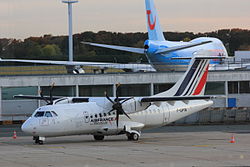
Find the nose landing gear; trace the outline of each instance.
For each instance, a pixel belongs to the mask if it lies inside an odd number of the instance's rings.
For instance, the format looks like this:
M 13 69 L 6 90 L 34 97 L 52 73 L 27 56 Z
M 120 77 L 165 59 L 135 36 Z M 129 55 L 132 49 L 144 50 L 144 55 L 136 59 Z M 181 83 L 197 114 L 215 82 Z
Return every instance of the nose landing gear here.
M 44 141 L 45 141 L 45 137 L 35 136 L 33 136 L 33 140 L 35 141 L 35 144 L 43 145 Z

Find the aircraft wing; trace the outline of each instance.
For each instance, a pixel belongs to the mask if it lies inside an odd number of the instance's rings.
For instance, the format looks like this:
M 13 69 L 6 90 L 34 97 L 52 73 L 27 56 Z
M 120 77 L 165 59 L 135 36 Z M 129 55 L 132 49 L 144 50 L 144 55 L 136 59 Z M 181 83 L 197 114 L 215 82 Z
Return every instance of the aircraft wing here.
M 42 97 L 37 95 L 38 96 L 32 95 L 15 95 L 13 96 L 14 98 L 27 99 L 42 100 L 47 99 L 45 100 L 50 100 L 50 98 L 51 97 L 47 96 Z M 52 100 L 56 100 L 62 98 L 60 97 L 52 97 Z
M 101 47 L 106 48 L 117 50 L 129 52 L 140 54 L 145 54 L 145 49 L 141 48 L 136 48 L 130 47 L 120 46 L 112 45 L 102 44 L 87 42 L 81 42 L 81 43 L 93 46 Z
M 59 65 L 78 66 L 90 66 L 103 68 L 107 68 L 126 69 L 130 69 L 134 71 L 157 71 L 149 64 L 126 64 L 112 63 L 94 62 L 87 62 L 69 61 L 63 61 L 45 60 L 38 60 L 12 59 L 4 59 L 0 58 L 0 62 L 12 62 L 29 63 L 46 64 Z
M 101 47 L 106 48 L 117 50 L 130 52 L 135 53 L 141 54 L 145 54 L 145 49 L 141 48 L 137 48 L 121 46 L 112 45 L 102 44 L 87 42 L 81 42 L 81 43 L 93 46 Z M 161 49 L 155 52 L 157 54 L 162 54 L 171 52 L 185 49 L 197 46 L 202 45 L 213 42 L 211 41 L 203 41 L 205 42 L 193 43 L 182 45 L 166 48 Z
M 216 97 L 214 96 L 175 96 L 171 97 L 145 97 L 141 99 L 141 102 L 154 102 L 169 101 L 178 101 L 193 100 L 208 100 Z
M 63 65 L 70 65 L 74 66 L 81 65 L 85 65 L 92 66 L 90 65 L 96 66 L 100 65 L 103 66 L 108 65 L 110 66 L 115 65 L 119 65 L 115 63 L 110 63 L 94 62 L 84 62 L 68 61 L 62 61 L 46 60 L 35 60 L 19 59 L 0 59 L 0 62 L 14 62 L 29 63 L 46 64 Z
M 205 42 L 193 43 L 182 45 L 172 47 L 166 48 L 161 49 L 155 52 L 157 54 L 165 54 L 171 52 L 185 49 L 197 46 L 202 45 L 213 42 L 211 41 L 203 41 Z
M 50 96 L 43 96 L 43 97 L 36 95 L 38 96 L 32 95 L 15 95 L 13 96 L 14 98 L 27 99 L 42 100 L 50 100 Z M 85 102 L 89 102 L 89 98 L 87 97 L 70 97 L 70 99 L 71 99 L 73 103 Z M 53 96 L 52 99 L 53 101 L 59 99 L 64 99 L 64 97 L 60 96 Z

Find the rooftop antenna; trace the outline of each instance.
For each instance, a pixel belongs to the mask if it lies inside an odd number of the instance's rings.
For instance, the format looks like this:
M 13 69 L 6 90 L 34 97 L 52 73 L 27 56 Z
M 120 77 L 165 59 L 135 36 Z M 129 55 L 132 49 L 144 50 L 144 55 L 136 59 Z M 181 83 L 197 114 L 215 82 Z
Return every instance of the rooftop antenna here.
M 73 60 L 73 42 L 72 27 L 72 5 L 73 3 L 77 3 L 79 1 L 77 0 L 62 0 L 63 3 L 67 3 L 68 5 L 68 17 L 69 31 L 68 29 L 69 33 L 68 39 L 69 45 L 68 43 L 69 47 L 69 61 L 72 62 Z

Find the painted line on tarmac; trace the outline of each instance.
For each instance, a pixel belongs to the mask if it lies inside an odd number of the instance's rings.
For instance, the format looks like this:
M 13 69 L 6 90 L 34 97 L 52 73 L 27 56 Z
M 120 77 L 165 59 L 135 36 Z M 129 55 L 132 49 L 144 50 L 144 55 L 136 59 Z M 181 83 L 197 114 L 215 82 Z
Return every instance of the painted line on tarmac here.
M 212 147 L 212 145 L 191 145 L 194 147 Z
M 66 147 L 62 146 L 48 146 L 42 145 L 35 144 L 31 145 L 23 145 L 27 147 L 38 148 L 38 147 L 41 148 L 41 147 L 44 148 L 54 148 L 59 149 L 63 148 L 63 149 Z

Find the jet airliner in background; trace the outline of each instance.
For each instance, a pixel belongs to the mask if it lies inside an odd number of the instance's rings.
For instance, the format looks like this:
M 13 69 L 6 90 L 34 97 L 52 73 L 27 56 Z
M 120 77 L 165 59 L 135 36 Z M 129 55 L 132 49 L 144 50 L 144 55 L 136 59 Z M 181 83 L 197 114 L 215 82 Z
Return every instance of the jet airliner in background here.
M 91 62 L 62 61 L 44 60 L 36 60 L 14 59 L 0 59 L 0 62 L 19 62 L 26 63 L 49 64 L 66 65 L 71 66 L 75 66 L 74 72 L 78 73 L 83 70 L 79 66 L 90 66 L 97 67 L 102 69 L 111 68 L 122 69 L 126 71 L 132 71 L 136 72 L 141 71 L 171 71 L 175 70 L 180 71 L 185 71 L 194 53 L 200 50 L 205 50 L 213 52 L 215 54 L 212 56 L 222 56 L 227 57 L 228 55 L 226 50 L 223 44 L 220 40 L 216 38 L 206 37 L 202 37 L 194 39 L 189 42 L 182 42 L 166 41 L 160 26 L 159 20 L 154 4 L 154 0 L 145 0 L 146 6 L 146 15 L 148 31 L 148 40 L 146 40 L 144 44 L 144 48 L 134 48 L 130 47 L 101 44 L 86 42 L 81 42 L 84 44 L 101 47 L 113 49 L 146 55 L 149 62 L 149 64 L 123 64 L 113 63 Z M 218 60 L 212 60 L 210 64 L 218 64 L 222 61 Z
M 216 38 L 208 37 L 202 37 L 194 39 L 189 42 L 177 42 L 165 40 L 160 24 L 156 9 L 154 4 L 154 0 L 145 0 L 146 6 L 146 15 L 148 34 L 148 40 L 146 40 L 144 44 L 144 48 L 136 48 L 120 46 L 101 44 L 94 43 L 88 42 L 83 42 L 81 43 L 94 46 L 107 48 L 124 51 L 140 54 L 145 54 L 147 57 L 150 64 L 158 71 L 163 71 L 182 70 L 186 69 L 188 65 L 193 54 L 199 50 L 208 50 L 213 52 L 215 54 L 212 56 L 219 56 L 228 57 L 228 53 L 223 44 L 222 41 Z M 212 60 L 210 64 L 217 64 L 221 63 L 220 60 Z
M 211 56 L 204 53 L 196 54 L 192 59 L 191 63 L 186 72 L 180 79 L 171 89 L 149 97 L 119 97 L 119 85 L 117 86 L 116 93 L 116 97 L 109 97 L 106 92 L 106 97 L 92 97 L 88 98 L 84 97 L 68 97 L 56 98 L 52 96 L 52 91 L 53 87 L 51 87 L 50 97 L 40 96 L 31 96 L 19 95 L 14 97 L 30 99 L 38 99 L 45 100 L 48 104 L 45 106 L 40 107 L 26 120 L 22 126 L 23 131 L 33 136 L 35 143 L 43 144 L 46 137 L 51 137 L 71 135 L 79 135 L 84 134 L 93 135 L 95 140 L 103 140 L 105 136 L 126 134 L 129 140 L 138 140 L 141 134 L 141 130 L 149 128 L 160 127 L 211 106 L 213 103 L 210 96 L 204 96 L 204 91 L 208 73 L 209 60 Z

